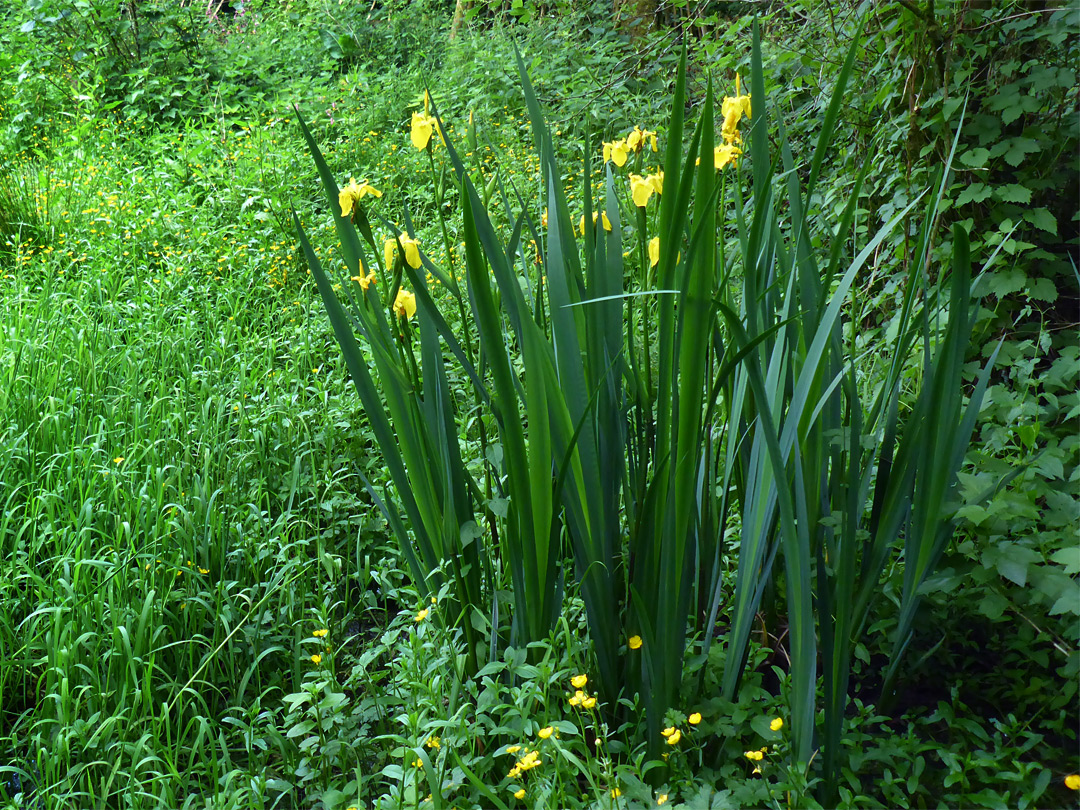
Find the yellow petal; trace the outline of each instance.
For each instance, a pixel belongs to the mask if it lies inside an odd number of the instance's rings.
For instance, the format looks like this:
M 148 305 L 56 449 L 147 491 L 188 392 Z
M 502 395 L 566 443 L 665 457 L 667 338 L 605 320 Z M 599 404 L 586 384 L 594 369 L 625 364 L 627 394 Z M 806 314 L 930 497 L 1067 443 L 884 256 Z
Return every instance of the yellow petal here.
M 432 118 L 418 111 L 413 113 L 411 127 L 411 140 L 414 146 L 419 150 L 423 150 L 428 146 L 432 133 Z
M 414 269 L 420 269 L 421 263 L 417 240 L 411 238 L 403 233 L 400 238 L 404 249 L 406 262 Z
M 384 244 L 384 254 L 385 266 L 388 271 L 393 268 L 397 249 L 397 244 L 395 239 L 387 239 Z
M 650 267 L 654 267 L 658 264 L 660 251 L 660 241 L 658 236 L 652 238 L 649 242 L 648 247 L 648 251 L 650 262 Z
M 655 189 L 653 185 L 645 178 L 635 174 L 629 176 L 633 201 L 636 206 L 644 208 Z
M 635 635 L 630 637 L 628 641 L 628 645 L 631 650 L 636 650 L 642 648 L 643 642 L 639 635 Z M 652 250 L 650 241 L 650 255 Z
M 611 156 L 612 160 L 619 168 L 626 164 L 628 156 L 628 148 L 625 140 L 621 140 L 611 144 Z

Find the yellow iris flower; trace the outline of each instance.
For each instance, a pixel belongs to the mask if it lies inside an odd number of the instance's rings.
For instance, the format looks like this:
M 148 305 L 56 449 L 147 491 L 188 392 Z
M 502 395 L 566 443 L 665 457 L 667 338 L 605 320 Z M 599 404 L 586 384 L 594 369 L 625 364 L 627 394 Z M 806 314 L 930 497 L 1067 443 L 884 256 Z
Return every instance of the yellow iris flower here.
M 653 193 L 662 194 L 663 180 L 663 171 L 644 177 L 632 173 L 629 178 L 633 200 L 637 207 L 645 207 Z
M 349 184 L 344 188 L 339 191 L 339 203 L 342 212 L 340 216 L 345 217 L 350 216 L 355 203 L 365 196 L 370 195 L 378 198 L 382 196 L 382 192 L 372 186 L 364 179 L 358 183 L 354 178 L 350 178 Z
M 660 241 L 658 236 L 653 238 L 649 241 L 648 248 L 648 252 L 650 263 L 650 267 L 654 267 L 658 264 L 660 255 Z
M 610 233 L 612 230 L 612 225 L 605 211 L 602 216 L 603 228 Z M 585 233 L 585 219 L 583 214 L 579 220 L 579 231 L 583 237 Z M 593 224 L 596 225 L 598 214 L 594 210 L 592 217 Z
M 397 244 L 399 240 L 404 249 L 405 261 L 414 269 L 418 269 L 422 266 L 418 246 L 418 241 L 410 237 L 405 233 L 401 233 L 397 239 L 387 239 L 384 243 L 384 259 L 388 270 L 394 266 L 397 253 Z
M 605 163 L 610 161 L 614 162 L 619 168 L 626 164 L 630 150 L 628 145 L 626 139 L 620 139 L 615 141 L 603 143 L 603 157 Z
M 626 144 L 630 151 L 636 153 L 641 151 L 647 142 L 650 146 L 652 151 L 657 153 L 658 149 L 656 135 L 655 131 L 643 130 L 636 126 L 634 130 L 628 134 L 625 140 Z
M 413 113 L 411 124 L 411 131 L 410 135 L 413 146 L 419 150 L 423 150 L 427 148 L 433 132 L 438 129 L 437 120 L 425 112 L 418 111 Z

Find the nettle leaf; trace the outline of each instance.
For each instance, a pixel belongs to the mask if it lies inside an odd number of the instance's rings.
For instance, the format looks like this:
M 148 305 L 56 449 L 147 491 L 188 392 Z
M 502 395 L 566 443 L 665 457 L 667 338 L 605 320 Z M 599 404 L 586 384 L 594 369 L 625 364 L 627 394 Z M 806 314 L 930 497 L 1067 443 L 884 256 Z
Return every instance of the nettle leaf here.
M 1008 185 L 999 186 L 994 189 L 994 194 L 995 198 L 1003 202 L 1008 202 L 1025 204 L 1030 203 L 1032 197 L 1032 193 L 1030 189 L 1024 186 L 1016 184 L 1006 184 Z
M 958 197 L 956 203 L 957 206 L 962 206 L 972 202 L 979 203 L 990 197 L 992 193 L 992 189 L 984 183 L 976 182 L 968 186 Z
M 1056 219 L 1045 206 L 1024 212 L 1023 219 L 1040 229 L 1056 236 L 1058 232 Z

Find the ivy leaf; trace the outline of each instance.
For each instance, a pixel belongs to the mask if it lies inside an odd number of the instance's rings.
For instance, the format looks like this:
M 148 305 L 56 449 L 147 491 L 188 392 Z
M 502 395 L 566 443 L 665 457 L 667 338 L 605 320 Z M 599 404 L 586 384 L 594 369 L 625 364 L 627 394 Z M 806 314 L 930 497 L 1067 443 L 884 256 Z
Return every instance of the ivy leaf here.
M 1056 236 L 1058 233 L 1057 223 L 1055 217 L 1044 207 L 1040 207 L 1025 212 L 1023 218 L 1038 228 Z
M 1032 197 L 1032 193 L 1030 189 L 1024 186 L 1016 184 L 1007 184 L 994 189 L 994 195 L 999 201 L 1025 204 L 1030 203 Z

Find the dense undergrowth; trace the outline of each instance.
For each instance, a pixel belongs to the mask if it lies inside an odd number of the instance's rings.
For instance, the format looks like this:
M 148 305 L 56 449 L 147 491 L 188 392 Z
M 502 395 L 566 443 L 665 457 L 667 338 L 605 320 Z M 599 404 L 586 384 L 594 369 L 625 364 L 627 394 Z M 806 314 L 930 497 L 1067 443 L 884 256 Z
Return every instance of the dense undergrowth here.
M 501 200 L 533 197 L 542 171 L 513 57 L 517 45 L 549 121 L 573 220 L 582 215 L 584 138 L 593 145 L 591 180 L 601 192 L 600 145 L 643 125 L 665 145 L 681 32 L 690 43 L 686 114 L 696 124 L 710 78 L 728 96 L 734 73 L 749 77 L 751 10 L 736 2 L 660 9 L 657 27 L 632 39 L 607 6 L 473 5 L 455 41 L 447 41 L 453 6 L 437 2 L 303 5 L 249 1 L 241 11 L 145 2 L 131 8 L 38 0 L 0 3 L 0 785 L 3 807 L 796 807 L 823 801 L 820 762 L 798 763 L 792 748 L 790 645 L 782 574 L 765 590 L 738 693 L 722 698 L 725 645 L 691 636 L 662 756 L 649 749 L 643 698 L 628 692 L 618 717 L 588 701 L 598 677 L 583 597 L 571 578 L 551 635 L 522 649 L 506 648 L 512 613 L 508 582 L 490 594 L 495 613 L 464 618 L 482 638 L 498 641 L 473 670 L 450 588 L 423 596 L 376 502 L 389 478 L 302 257 L 288 209 L 294 205 L 319 257 L 343 288 L 349 285 L 328 207 L 297 124 L 297 104 L 339 183 L 361 177 L 380 190 L 378 236 L 409 227 L 439 267 L 462 261 L 463 217 L 445 152 L 414 149 L 408 127 L 428 88 L 498 225 L 512 221 Z M 843 210 L 860 169 L 867 168 L 846 249 L 854 253 L 936 179 L 961 129 L 928 267 L 933 279 L 950 265 L 953 223 L 969 232 L 980 303 L 965 372 L 969 385 L 999 340 L 1004 339 L 956 490 L 957 525 L 917 612 L 895 692 L 882 695 L 904 583 L 903 560 L 885 569 L 867 634 L 856 645 L 834 804 L 847 807 L 1075 806 L 1078 653 L 1080 604 L 1077 282 L 1077 12 L 973 2 L 939 10 L 773 3 L 760 19 L 768 105 L 782 120 L 796 158 L 810 154 L 856 26 L 863 21 L 854 70 L 812 205 L 827 223 Z M 843 318 L 867 392 L 885 375 L 918 227 L 907 219 L 883 240 L 857 279 Z M 724 534 L 717 637 L 731 620 L 740 526 Z M 479 478 L 499 464 L 500 447 L 469 461 Z M 919 362 L 904 371 L 903 392 L 918 390 Z M 817 224 L 809 239 L 819 249 L 830 234 Z M 465 375 L 450 381 L 465 402 Z

